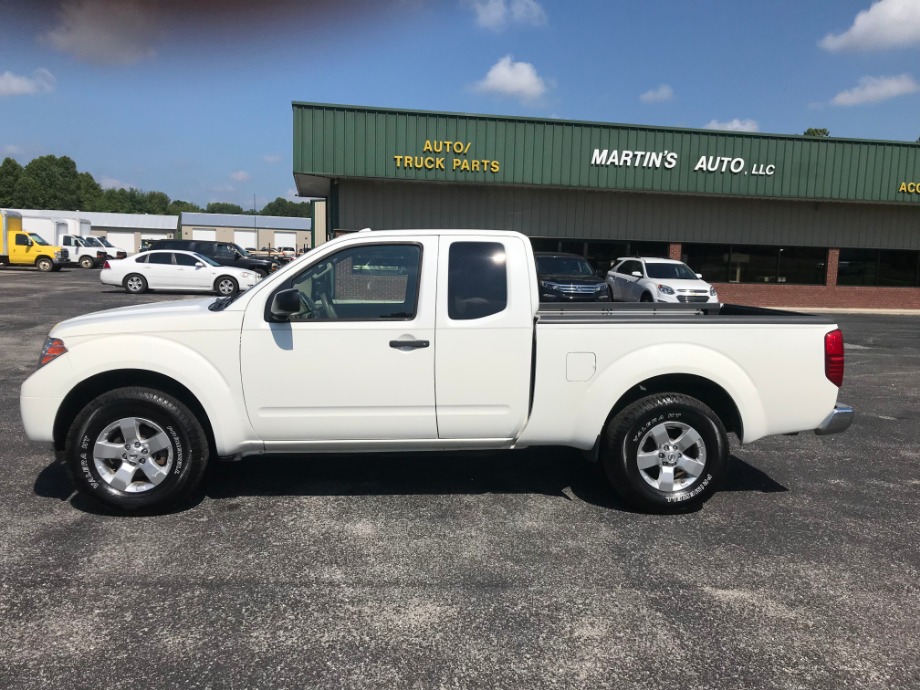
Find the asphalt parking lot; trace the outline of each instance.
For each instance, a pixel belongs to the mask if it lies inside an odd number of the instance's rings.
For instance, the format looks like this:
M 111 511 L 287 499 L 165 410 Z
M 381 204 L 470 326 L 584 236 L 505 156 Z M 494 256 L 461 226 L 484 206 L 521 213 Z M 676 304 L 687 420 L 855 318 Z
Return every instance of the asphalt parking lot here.
M 211 466 L 199 499 L 188 509 L 153 518 L 100 515 L 74 496 L 67 476 L 49 451 L 24 438 L 18 412 L 18 386 L 32 372 L 47 330 L 60 319 L 105 308 L 192 296 L 171 294 L 130 295 L 98 284 L 98 271 L 68 270 L 54 274 L 0 268 L 0 340 L 5 358 L 0 374 L 0 516 L 0 688 L 669 688 L 920 688 L 920 443 L 920 316 L 837 314 L 847 342 L 846 380 L 839 399 L 857 408 L 857 421 L 845 435 L 778 437 L 734 448 L 728 485 L 698 512 L 669 518 L 631 513 L 615 497 L 596 468 L 566 448 L 467 456 L 365 456 L 257 459 Z

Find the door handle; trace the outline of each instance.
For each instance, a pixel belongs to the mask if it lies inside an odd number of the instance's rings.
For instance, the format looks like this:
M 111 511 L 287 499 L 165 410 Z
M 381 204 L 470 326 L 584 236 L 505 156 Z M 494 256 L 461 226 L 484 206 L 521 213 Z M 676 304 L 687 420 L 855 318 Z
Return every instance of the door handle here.
M 429 347 L 430 343 L 428 340 L 392 340 L 388 343 L 390 347 L 396 349 L 416 349 Z

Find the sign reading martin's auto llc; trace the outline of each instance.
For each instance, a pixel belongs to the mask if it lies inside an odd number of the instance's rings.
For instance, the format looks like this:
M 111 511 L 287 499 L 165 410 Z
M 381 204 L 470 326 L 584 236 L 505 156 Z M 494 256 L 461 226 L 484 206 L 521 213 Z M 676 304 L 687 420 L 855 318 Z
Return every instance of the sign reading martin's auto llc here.
M 763 198 L 920 203 L 920 148 L 919 144 L 648 127 L 573 121 L 551 120 L 294 103 L 294 171 L 306 190 L 310 180 L 352 178 L 409 181 L 432 181 L 463 184 L 533 186 L 559 188 L 661 192 Z
M 680 161 L 678 152 L 668 150 L 660 151 L 601 149 L 595 148 L 591 157 L 591 166 L 652 168 L 674 170 Z M 749 164 L 741 157 L 702 155 L 693 167 L 694 172 L 712 173 L 749 174 L 756 176 L 772 176 L 777 168 L 774 164 L 761 162 Z

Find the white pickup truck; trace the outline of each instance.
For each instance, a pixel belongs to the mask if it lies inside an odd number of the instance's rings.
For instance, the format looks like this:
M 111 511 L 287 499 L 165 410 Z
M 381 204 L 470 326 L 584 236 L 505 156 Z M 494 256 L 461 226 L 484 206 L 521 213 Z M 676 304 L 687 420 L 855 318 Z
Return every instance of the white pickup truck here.
M 843 375 L 842 333 L 826 318 L 726 305 L 590 304 L 565 306 L 540 304 L 534 257 L 528 237 L 510 231 L 364 231 L 328 242 L 234 297 L 157 303 L 95 313 L 61 322 L 50 331 L 36 372 L 21 386 L 21 412 L 27 436 L 61 452 L 78 489 L 98 502 L 124 510 L 158 509 L 188 499 L 211 457 L 234 459 L 253 454 L 501 449 L 565 445 L 591 452 L 602 464 L 615 489 L 635 508 L 657 512 L 684 511 L 710 498 L 726 471 L 731 431 L 745 444 L 771 434 L 843 432 L 851 423 L 853 410 L 836 402 Z M 285 372 L 282 382 L 265 371 Z

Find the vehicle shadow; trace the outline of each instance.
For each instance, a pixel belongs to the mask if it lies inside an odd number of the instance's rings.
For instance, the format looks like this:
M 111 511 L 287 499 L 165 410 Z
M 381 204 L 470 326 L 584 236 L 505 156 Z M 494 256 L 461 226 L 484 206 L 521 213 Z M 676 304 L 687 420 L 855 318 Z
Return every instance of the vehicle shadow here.
M 526 450 L 467 453 L 366 454 L 250 457 L 234 463 L 212 463 L 199 491 L 190 503 L 170 512 L 181 512 L 197 505 L 205 498 L 223 500 L 247 496 L 328 496 L 534 494 L 579 500 L 596 507 L 634 513 L 611 488 L 599 466 L 587 460 L 579 451 L 561 446 Z M 92 513 L 113 514 L 74 494 L 72 482 L 62 463 L 55 461 L 38 474 L 34 488 L 36 495 L 70 502 L 77 509 Z M 765 493 L 788 491 L 761 470 L 732 455 L 727 478 L 720 491 Z

